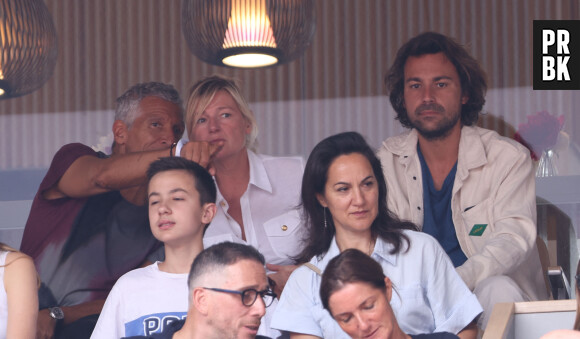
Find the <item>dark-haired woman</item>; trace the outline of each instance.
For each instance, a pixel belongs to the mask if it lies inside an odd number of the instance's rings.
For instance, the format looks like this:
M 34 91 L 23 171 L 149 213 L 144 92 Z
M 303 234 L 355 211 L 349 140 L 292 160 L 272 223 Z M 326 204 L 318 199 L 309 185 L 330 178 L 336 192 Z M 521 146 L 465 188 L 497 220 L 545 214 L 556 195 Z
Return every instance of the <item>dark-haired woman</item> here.
M 323 140 L 314 148 L 307 162 L 303 178 L 301 195 L 308 233 L 305 249 L 297 259 L 298 262 L 309 262 L 310 267 L 303 266 L 294 271 L 285 288 L 273 318 L 271 327 L 290 332 L 291 338 L 349 338 L 322 305 L 319 293 L 322 272 L 331 259 L 346 249 L 355 248 L 369 255 L 378 262 L 398 288 L 399 297 L 392 299 L 391 304 L 403 331 L 412 334 L 447 332 L 458 334 L 462 338 L 475 338 L 476 328 L 473 321 L 482 310 L 476 298 L 468 289 L 455 271 L 447 255 L 433 238 L 425 234 L 412 231 L 414 224 L 398 221 L 386 208 L 386 186 L 380 163 L 373 151 L 358 133 L 348 132 L 332 136 Z
M 343 330 L 353 339 L 371 338 L 390 339 L 458 339 L 456 335 L 446 332 L 415 335 L 407 335 L 400 328 L 390 304 L 393 293 L 392 281 L 384 274 L 381 266 L 374 260 L 367 255 L 356 249 L 347 249 L 331 260 L 324 271 L 320 289 L 320 295 L 323 306 L 332 316 Z

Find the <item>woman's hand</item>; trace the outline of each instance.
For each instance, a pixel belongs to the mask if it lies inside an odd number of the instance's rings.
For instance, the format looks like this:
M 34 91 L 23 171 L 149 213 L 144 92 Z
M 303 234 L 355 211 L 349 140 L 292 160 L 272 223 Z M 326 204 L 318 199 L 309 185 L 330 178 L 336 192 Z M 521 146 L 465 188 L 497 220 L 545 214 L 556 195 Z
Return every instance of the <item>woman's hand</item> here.
M 271 287 L 278 297 L 279 299 L 290 275 L 298 266 L 296 265 L 284 265 L 266 264 L 266 268 L 271 271 L 276 272 L 267 276 L 275 283 Z

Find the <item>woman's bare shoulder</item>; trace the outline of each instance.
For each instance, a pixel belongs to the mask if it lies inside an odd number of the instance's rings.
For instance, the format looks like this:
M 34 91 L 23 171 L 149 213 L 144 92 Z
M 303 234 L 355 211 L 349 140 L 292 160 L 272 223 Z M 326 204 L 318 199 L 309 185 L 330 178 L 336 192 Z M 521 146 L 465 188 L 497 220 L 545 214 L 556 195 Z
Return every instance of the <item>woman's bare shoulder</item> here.
M 32 264 L 33 264 L 33 262 L 32 258 L 25 254 L 21 252 L 15 251 L 11 252 L 8 252 L 6 259 L 5 265 L 7 266 L 17 262 L 21 262 L 25 263 L 21 265 Z

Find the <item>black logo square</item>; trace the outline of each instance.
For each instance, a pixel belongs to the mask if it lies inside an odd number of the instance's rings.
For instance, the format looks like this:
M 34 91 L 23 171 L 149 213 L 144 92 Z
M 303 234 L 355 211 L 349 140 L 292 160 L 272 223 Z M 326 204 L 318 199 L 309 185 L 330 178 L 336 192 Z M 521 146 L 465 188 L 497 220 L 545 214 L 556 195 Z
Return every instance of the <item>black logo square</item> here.
M 580 90 L 580 20 L 534 20 L 533 25 L 533 90 Z

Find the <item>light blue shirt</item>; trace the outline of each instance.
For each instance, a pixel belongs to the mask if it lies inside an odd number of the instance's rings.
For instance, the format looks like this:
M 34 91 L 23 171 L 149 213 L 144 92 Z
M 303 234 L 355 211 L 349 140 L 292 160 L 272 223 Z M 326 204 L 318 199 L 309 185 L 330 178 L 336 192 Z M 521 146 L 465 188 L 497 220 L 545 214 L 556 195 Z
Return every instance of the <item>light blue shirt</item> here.
M 441 332 L 458 333 L 482 312 L 482 308 L 474 294 L 470 291 L 455 270 L 448 256 L 434 238 L 426 234 L 412 231 L 404 231 L 411 243 L 409 250 L 405 252 L 406 245 L 398 254 L 388 254 L 393 246 L 380 239 L 377 240 L 372 256 L 382 267 L 385 274 L 394 283 L 394 291 L 391 301 L 391 305 L 400 326 L 405 333 L 414 334 Z M 309 268 L 302 266 L 295 270 L 290 277 L 285 287 L 270 326 L 276 329 L 334 339 L 349 338 L 322 305 L 319 293 L 321 277 Z M 340 253 L 334 238 L 329 249 L 323 258 L 314 257 L 310 262 L 323 271 L 330 260 Z

